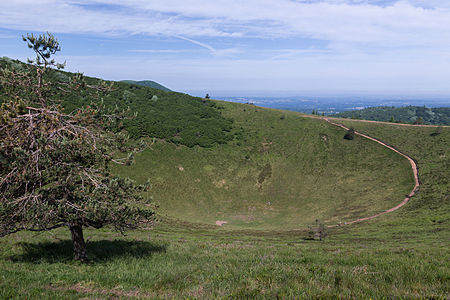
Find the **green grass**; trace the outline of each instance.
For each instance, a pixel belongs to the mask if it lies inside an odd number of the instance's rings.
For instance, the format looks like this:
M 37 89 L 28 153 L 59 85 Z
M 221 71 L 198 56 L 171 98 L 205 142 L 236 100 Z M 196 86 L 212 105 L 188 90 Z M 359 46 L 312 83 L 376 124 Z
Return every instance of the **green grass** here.
M 189 230 L 173 227 L 166 229 L 162 227 L 153 231 L 137 231 L 124 238 L 106 231 L 87 231 L 91 263 L 85 266 L 71 261 L 71 248 L 67 232 L 60 230 L 50 234 L 35 235 L 28 233 L 13 236 L 7 241 L 2 241 L 0 261 L 0 298 L 44 298 L 77 299 L 83 297 L 124 297 L 175 298 L 190 297 L 194 298 L 251 297 L 342 297 L 371 298 L 394 297 L 416 298 L 448 296 L 448 251 L 443 243 L 430 246 L 406 240 L 402 241 L 351 237 L 347 234 L 333 232 L 326 242 L 305 241 L 300 233 L 255 235 L 241 235 L 221 230 L 196 228 Z
M 229 222 L 225 226 L 237 229 L 287 229 L 304 228 L 318 218 L 329 224 L 349 221 L 383 211 L 401 202 L 414 186 L 413 175 L 408 161 L 397 154 L 369 140 L 359 137 L 351 141 L 343 139 L 345 131 L 322 121 L 302 117 L 298 113 L 284 112 L 258 108 L 254 106 L 221 102 L 223 116 L 234 119 L 233 141 L 227 144 L 217 145 L 211 148 L 177 146 L 163 141 L 157 142 L 148 150 L 136 156 L 136 164 L 128 167 L 117 166 L 113 171 L 143 183 L 149 178 L 152 184 L 151 195 L 160 205 L 160 213 L 185 221 L 213 224 L 218 220 Z
M 138 157 L 136 166 L 114 170 L 142 181 L 149 177 L 153 183 L 152 196 L 159 202 L 164 215 L 154 228 L 130 232 L 125 237 L 108 229 L 85 231 L 91 263 L 87 265 L 73 263 L 68 230 L 61 229 L 48 233 L 22 232 L 0 239 L 0 298 L 57 299 L 104 298 L 316 298 L 435 298 L 448 299 L 450 289 L 449 246 L 449 162 L 450 128 L 443 128 L 441 134 L 433 135 L 436 129 L 360 123 L 344 121 L 348 125 L 391 144 L 417 160 L 422 184 L 419 194 L 399 210 L 368 222 L 331 229 L 325 242 L 308 240 L 304 225 L 317 215 L 331 222 L 379 211 L 397 204 L 413 185 L 410 167 L 402 157 L 374 143 L 357 137 L 352 141 L 343 140 L 344 131 L 323 121 L 301 118 L 301 114 L 263 109 L 244 105 L 221 103 L 225 106 L 224 115 L 235 119 L 234 139 L 231 143 L 208 148 L 177 146 L 160 141 Z M 250 215 L 249 207 L 254 207 L 252 220 L 238 220 L 230 217 L 239 214 Z M 222 228 L 210 224 L 217 219 L 231 221 Z M 267 210 L 262 204 L 271 200 L 276 211 Z M 349 216 L 345 211 L 357 206 L 365 207 L 362 211 L 353 210 Z M 339 183 L 334 191 L 329 191 L 335 180 Z M 367 184 L 367 188 L 358 189 L 361 183 Z M 341 197 L 329 198 L 337 192 Z M 307 205 L 311 200 L 317 207 Z M 321 138 L 327 135 L 327 143 Z M 369 203 L 375 207 L 372 212 Z
M 393 145 L 399 150 L 409 155 L 417 161 L 419 172 L 419 177 L 421 184 L 420 192 L 406 208 L 406 212 L 423 214 L 424 210 L 430 210 L 437 214 L 447 214 L 450 201 L 450 127 L 410 127 L 398 125 L 387 125 L 371 123 L 367 123 L 344 120 L 340 122 L 357 130 L 380 139 L 389 144 Z

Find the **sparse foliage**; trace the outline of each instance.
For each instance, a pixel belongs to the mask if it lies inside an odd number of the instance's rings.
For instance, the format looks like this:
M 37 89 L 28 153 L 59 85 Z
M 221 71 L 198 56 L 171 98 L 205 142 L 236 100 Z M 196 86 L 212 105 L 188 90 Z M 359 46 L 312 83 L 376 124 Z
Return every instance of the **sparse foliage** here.
M 65 64 L 58 63 L 50 57 L 55 54 L 61 50 L 58 40 L 51 34 L 47 32 L 46 34 L 43 34 L 36 37 L 34 34 L 27 34 L 27 36 L 22 36 L 23 41 L 27 43 L 28 48 L 32 49 L 36 54 L 36 59 L 28 59 L 28 63 L 33 64 L 37 66 L 46 68 L 49 67 L 55 67 L 59 69 L 64 68 Z
M 325 239 L 327 235 L 327 229 L 325 225 L 318 219 L 316 219 L 315 224 L 309 226 L 308 229 L 308 239 L 314 240 L 318 239 L 321 241 Z
M 37 36 L 34 36 L 34 34 L 27 34 L 27 36 L 22 36 L 23 41 L 27 43 L 28 48 L 32 49 L 36 55 L 36 59 L 28 59 L 28 63 L 36 67 L 36 72 L 37 84 L 35 87 L 35 92 L 39 98 L 39 100 L 42 104 L 46 104 L 46 92 L 48 92 L 47 88 L 48 86 L 43 82 L 43 78 L 44 74 L 49 70 L 47 69 L 54 67 L 58 69 L 63 69 L 65 66 L 65 62 L 62 64 L 55 61 L 52 56 L 61 50 L 58 40 L 51 34 L 47 32 L 48 33 Z

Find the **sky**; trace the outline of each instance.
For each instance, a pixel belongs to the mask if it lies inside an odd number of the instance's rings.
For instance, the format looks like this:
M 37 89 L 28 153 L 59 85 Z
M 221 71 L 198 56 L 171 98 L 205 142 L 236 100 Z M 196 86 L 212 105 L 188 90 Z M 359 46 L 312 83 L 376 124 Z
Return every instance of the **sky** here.
M 450 0 L 186 0 L 6 0 L 0 2 L 0 55 L 22 60 L 34 56 L 21 39 L 21 35 L 31 32 L 36 33 L 51 32 L 59 39 L 62 49 L 55 58 L 60 61 L 67 61 L 67 71 L 80 71 L 87 75 L 113 80 L 131 79 L 138 80 L 154 80 L 176 91 L 217 94 L 224 93 L 237 96 L 241 93 L 251 93 L 255 95 L 317 93 L 364 93 L 435 94 L 450 95 Z

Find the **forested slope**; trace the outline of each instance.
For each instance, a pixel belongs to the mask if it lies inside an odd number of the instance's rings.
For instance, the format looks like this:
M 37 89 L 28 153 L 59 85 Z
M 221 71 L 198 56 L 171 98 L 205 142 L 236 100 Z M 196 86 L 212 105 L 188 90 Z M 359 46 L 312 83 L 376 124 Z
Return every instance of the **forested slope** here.
M 131 137 L 136 138 L 148 136 L 167 140 L 171 142 L 188 146 L 197 146 L 210 147 L 217 143 L 225 143 L 232 139 L 230 132 L 233 121 L 222 116 L 220 108 L 215 102 L 181 93 L 164 91 L 160 89 L 122 82 L 112 82 L 90 77 L 84 77 L 88 88 L 81 90 L 63 89 L 54 87 L 51 83 L 62 82 L 70 85 L 73 76 L 78 76 L 74 73 L 52 70 L 45 79 L 50 84 L 49 88 L 54 90 L 54 95 L 50 100 L 60 104 L 69 112 L 79 107 L 91 104 L 91 102 L 102 103 L 113 110 L 129 110 L 130 115 L 135 117 L 124 121 L 117 130 L 127 129 Z M 0 68 L 7 69 L 24 70 L 30 66 L 17 60 L 12 60 L 8 58 L 0 58 Z M 7 100 L 7 84 L 0 84 L 0 102 Z M 103 84 L 104 89 L 100 90 L 88 87 Z M 30 95 L 22 94 L 21 97 L 29 97 Z
M 156 82 L 148 80 L 139 81 L 129 80 L 122 80 L 121 82 L 143 86 L 154 88 L 169 92 L 171 91 L 170 89 Z
M 372 107 L 354 111 L 350 111 L 339 113 L 332 116 L 347 118 L 353 118 L 378 121 L 384 121 L 408 123 L 413 123 L 437 125 L 450 125 L 450 107 L 430 108 L 423 106 L 414 106 L 398 107 L 384 106 L 382 107 Z

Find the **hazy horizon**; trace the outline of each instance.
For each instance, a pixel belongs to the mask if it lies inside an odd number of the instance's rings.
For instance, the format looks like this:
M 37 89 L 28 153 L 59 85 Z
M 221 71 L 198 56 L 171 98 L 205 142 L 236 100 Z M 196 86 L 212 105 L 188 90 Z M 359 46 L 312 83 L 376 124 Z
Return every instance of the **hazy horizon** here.
M 205 90 L 187 90 L 177 91 L 199 97 L 203 97 L 208 93 L 213 99 L 215 96 L 220 97 L 256 97 L 260 98 L 264 97 L 275 98 L 304 97 L 316 97 L 320 98 L 333 97 L 339 98 L 348 97 L 386 98 L 389 99 L 419 99 L 424 97 L 430 100 L 437 100 L 448 99 L 450 104 L 450 92 L 443 91 L 431 92 L 424 92 L 420 91 L 416 92 L 404 91 L 366 91 L 356 90 L 352 91 L 334 90 L 335 91 L 309 90 L 288 91 L 284 90 L 262 90 L 211 90 L 213 91 Z

